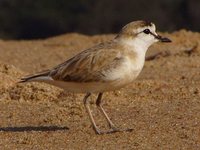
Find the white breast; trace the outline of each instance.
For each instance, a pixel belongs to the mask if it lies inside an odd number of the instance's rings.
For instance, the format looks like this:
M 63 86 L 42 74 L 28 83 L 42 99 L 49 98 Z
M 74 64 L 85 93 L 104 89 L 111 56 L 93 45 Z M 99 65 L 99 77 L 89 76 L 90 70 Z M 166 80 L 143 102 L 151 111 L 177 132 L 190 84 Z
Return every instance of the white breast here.
M 111 71 L 106 72 L 106 79 L 104 80 L 113 81 L 117 81 L 119 85 L 120 84 L 124 85 L 130 83 L 138 76 L 142 69 L 144 64 L 144 58 L 140 56 L 136 56 L 138 57 L 134 60 L 131 60 L 131 57 L 126 56 L 123 63 L 119 66 L 110 70 Z
M 140 38 L 134 38 L 136 39 L 131 39 L 121 40 L 120 42 L 127 47 L 127 50 L 132 51 L 136 54 L 136 56 L 133 61 L 133 57 L 126 56 L 128 57 L 125 58 L 127 58 L 124 65 L 119 72 L 122 72 L 121 75 L 125 75 L 129 74 L 131 79 L 135 79 L 138 76 L 142 69 L 144 65 L 145 60 L 145 56 L 146 52 L 151 44 L 144 42 L 145 41 L 138 39 Z

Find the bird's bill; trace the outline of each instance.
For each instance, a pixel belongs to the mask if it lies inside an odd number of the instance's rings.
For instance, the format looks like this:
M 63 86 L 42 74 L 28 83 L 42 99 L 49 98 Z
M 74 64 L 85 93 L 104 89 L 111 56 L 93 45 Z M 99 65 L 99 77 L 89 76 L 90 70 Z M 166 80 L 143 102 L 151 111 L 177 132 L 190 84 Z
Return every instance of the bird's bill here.
M 163 42 L 172 42 L 169 38 L 163 37 L 159 35 L 157 35 L 151 32 L 151 33 L 158 41 Z
M 156 35 L 155 38 L 159 40 L 161 42 L 172 42 L 169 38 L 163 37 L 159 35 Z

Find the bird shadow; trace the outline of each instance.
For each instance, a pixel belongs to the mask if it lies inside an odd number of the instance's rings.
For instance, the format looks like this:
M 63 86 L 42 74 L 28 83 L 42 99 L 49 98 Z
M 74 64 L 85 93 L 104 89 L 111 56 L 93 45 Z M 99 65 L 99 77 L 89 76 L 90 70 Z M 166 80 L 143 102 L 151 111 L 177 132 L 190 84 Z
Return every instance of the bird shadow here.
M 50 131 L 58 131 L 69 130 L 69 128 L 67 127 L 49 126 L 25 126 L 23 127 L 0 127 L 0 131 L 7 132 L 23 132 L 27 131 L 25 132 L 37 131 L 41 132 Z

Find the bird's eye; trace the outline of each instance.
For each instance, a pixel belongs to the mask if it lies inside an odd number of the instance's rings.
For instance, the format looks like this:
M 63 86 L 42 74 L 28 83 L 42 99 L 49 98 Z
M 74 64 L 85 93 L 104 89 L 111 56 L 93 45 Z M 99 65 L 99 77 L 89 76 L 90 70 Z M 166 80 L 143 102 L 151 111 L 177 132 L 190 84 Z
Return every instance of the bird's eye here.
M 145 29 L 143 32 L 146 34 L 150 34 L 150 30 L 149 29 Z

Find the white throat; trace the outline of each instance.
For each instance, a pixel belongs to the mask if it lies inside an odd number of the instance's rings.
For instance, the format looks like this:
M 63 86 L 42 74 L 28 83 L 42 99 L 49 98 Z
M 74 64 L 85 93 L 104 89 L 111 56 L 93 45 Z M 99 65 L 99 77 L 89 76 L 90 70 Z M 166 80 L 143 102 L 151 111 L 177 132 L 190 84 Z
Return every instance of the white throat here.
M 148 49 L 152 43 L 148 42 L 146 42 L 138 38 L 134 38 L 136 39 L 120 39 L 120 41 L 123 45 L 127 46 L 132 50 L 136 52 L 137 54 L 141 54 L 145 55 Z

